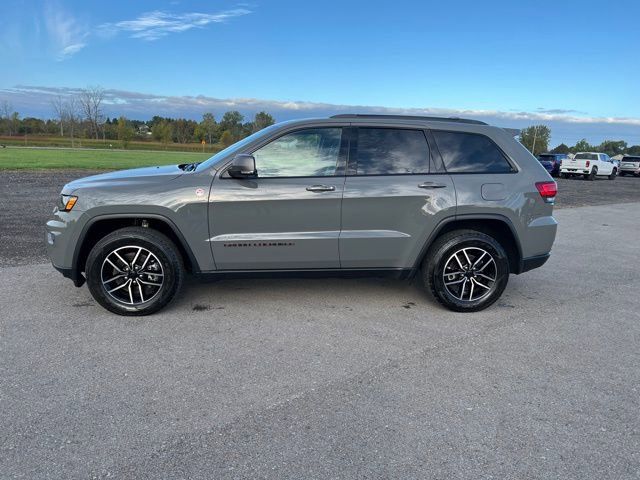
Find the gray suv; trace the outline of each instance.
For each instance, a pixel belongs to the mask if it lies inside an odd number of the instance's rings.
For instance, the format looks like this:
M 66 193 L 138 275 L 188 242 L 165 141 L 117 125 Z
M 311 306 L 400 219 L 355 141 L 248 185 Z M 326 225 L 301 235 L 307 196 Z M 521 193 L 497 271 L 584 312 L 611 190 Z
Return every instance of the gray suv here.
M 425 289 L 446 307 L 458 311 L 484 310 L 501 296 L 509 277 L 543 265 L 549 256 L 558 226 L 552 212 L 557 187 L 543 166 L 506 130 L 472 120 L 448 118 L 350 114 L 321 119 L 290 121 L 271 126 L 233 145 L 201 163 L 136 169 L 97 175 L 73 181 L 64 187 L 52 219 L 47 223 L 46 241 L 53 266 L 80 287 L 85 281 L 95 300 L 108 310 L 123 315 L 145 315 L 157 311 L 175 297 L 187 272 L 197 277 L 228 277 L 293 275 L 355 276 L 370 275 L 409 278 L 420 272 Z

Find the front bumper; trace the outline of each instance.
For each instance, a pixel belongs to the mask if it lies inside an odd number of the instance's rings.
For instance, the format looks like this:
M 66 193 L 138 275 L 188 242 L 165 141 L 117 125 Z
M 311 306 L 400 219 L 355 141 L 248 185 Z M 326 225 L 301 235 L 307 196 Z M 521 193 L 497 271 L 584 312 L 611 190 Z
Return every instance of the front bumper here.
M 55 208 L 52 216 L 45 226 L 45 242 L 48 256 L 53 266 L 67 278 L 71 278 L 76 286 L 81 286 L 84 282 L 84 277 L 79 273 L 73 271 L 73 261 L 75 252 L 75 248 L 78 242 L 83 223 L 83 212 L 75 209 L 69 212 L 62 212 Z

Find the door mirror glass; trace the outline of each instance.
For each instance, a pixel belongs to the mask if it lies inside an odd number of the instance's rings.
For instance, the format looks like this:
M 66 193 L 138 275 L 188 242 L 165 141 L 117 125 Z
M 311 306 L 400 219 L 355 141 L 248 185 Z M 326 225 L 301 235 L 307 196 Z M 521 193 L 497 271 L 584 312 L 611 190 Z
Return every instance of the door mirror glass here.
M 252 178 L 257 176 L 255 161 L 254 155 L 246 154 L 239 154 L 234 157 L 231 166 L 227 169 L 227 173 L 233 178 Z

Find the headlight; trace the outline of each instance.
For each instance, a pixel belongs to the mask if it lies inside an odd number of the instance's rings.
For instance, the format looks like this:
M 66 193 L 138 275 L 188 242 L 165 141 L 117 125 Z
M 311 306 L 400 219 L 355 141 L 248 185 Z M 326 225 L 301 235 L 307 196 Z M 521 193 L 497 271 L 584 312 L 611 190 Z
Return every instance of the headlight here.
M 78 199 L 78 197 L 77 196 L 69 195 L 60 195 L 60 208 L 59 206 L 60 211 L 62 211 L 67 212 L 72 210 Z

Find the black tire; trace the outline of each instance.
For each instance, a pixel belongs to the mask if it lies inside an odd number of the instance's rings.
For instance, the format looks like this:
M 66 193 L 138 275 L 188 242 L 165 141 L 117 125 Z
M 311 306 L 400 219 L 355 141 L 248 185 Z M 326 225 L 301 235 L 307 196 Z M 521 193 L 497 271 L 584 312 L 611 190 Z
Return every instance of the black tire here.
M 570 177 L 569 173 L 561 173 L 561 177 L 564 179 L 569 179 Z
M 609 180 L 615 180 L 615 179 L 617 175 L 617 169 L 614 168 L 612 171 L 612 172 L 608 177 Z
M 590 173 L 584 175 L 584 179 L 590 181 L 594 181 L 598 171 L 596 167 L 594 166 Z
M 509 274 L 509 262 L 507 253 L 500 243 L 494 238 L 478 231 L 465 229 L 452 231 L 443 235 L 436 240 L 430 248 L 422 265 L 422 276 L 425 287 L 439 303 L 451 310 L 459 312 L 473 312 L 482 310 L 493 304 L 502 294 L 508 282 Z M 454 254 L 464 248 L 481 249 L 488 253 L 493 258 L 495 266 L 495 280 L 486 294 L 479 298 L 471 300 L 462 300 L 453 294 L 445 284 L 445 270 L 448 261 L 452 258 Z M 460 296 L 464 297 L 464 285 Z M 471 258 L 472 264 L 477 258 Z
M 116 314 L 128 316 L 140 316 L 152 314 L 167 305 L 176 295 L 180 289 L 185 275 L 182 258 L 173 242 L 163 234 L 150 228 L 134 227 L 127 227 L 115 231 L 102 238 L 93 248 L 89 254 L 85 268 L 88 288 L 95 300 L 106 309 Z M 106 259 L 114 250 L 131 246 L 144 249 L 153 255 L 148 255 L 157 271 L 162 271 L 162 278 L 152 272 L 145 274 L 140 274 L 130 281 L 136 284 L 132 291 L 137 292 L 136 286 L 140 288 L 140 302 L 133 304 L 134 296 L 131 304 L 119 301 L 109 293 L 103 283 L 103 264 L 108 268 Z M 143 279 L 161 281 L 161 287 L 148 287 L 149 283 L 142 287 Z M 157 288 L 151 299 L 144 301 L 143 289 Z M 129 281 L 129 277 L 115 281 L 120 282 Z M 139 285 L 137 280 L 138 276 L 140 280 Z M 127 268 L 122 266 L 123 270 Z

